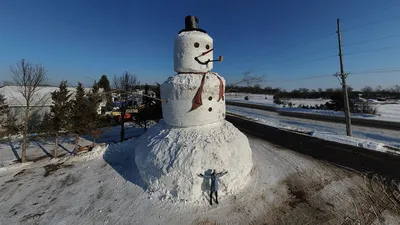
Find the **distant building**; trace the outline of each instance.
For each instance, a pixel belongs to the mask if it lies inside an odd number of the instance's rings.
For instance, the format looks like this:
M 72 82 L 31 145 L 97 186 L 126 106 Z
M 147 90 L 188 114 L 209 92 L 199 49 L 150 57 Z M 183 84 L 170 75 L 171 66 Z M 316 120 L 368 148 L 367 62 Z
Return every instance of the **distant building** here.
M 32 108 L 42 108 L 41 113 L 49 112 L 50 108 L 53 104 L 51 97 L 51 92 L 59 89 L 59 87 L 44 87 L 40 87 L 40 88 L 32 102 Z M 22 94 L 18 91 L 20 87 L 18 86 L 2 86 L 0 89 L 0 94 L 4 95 L 9 108 L 13 109 L 13 108 L 17 109 L 26 106 Z M 106 106 L 106 96 L 103 96 L 103 99 L 98 108 L 97 112 L 101 115 L 101 108 Z M 74 97 L 76 92 L 76 88 L 72 87 L 68 87 L 68 89 L 72 94 L 71 99 L 75 98 Z M 84 88 L 85 92 L 88 93 L 93 89 L 91 88 Z M 103 92 L 103 89 L 100 89 L 99 92 Z

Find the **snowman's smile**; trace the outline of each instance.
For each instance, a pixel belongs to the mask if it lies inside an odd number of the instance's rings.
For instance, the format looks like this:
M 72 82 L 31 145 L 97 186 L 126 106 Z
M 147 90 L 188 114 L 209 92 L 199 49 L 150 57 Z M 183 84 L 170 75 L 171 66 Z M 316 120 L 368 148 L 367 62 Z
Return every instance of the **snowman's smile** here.
M 206 65 L 212 60 L 208 59 L 207 61 L 203 62 L 198 59 L 198 57 L 193 58 L 200 64 L 205 65 Z
M 211 49 L 207 51 L 202 53 L 200 56 L 194 58 L 198 63 L 202 65 L 206 65 L 210 62 L 212 61 L 209 59 L 207 61 L 203 62 L 200 60 L 199 61 L 199 57 L 203 56 L 211 52 L 212 51 L 214 50 L 212 49 Z

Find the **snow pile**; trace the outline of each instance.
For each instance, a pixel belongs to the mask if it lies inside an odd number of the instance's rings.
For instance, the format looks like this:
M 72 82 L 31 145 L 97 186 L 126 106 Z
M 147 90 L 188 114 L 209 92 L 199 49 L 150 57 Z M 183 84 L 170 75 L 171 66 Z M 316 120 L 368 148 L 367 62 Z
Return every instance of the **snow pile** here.
M 71 163 L 76 162 L 81 162 L 90 161 L 96 159 L 102 158 L 102 157 L 108 148 L 108 145 L 106 144 L 104 145 L 96 145 L 91 151 L 83 153 L 77 156 L 70 156 L 66 157 L 65 162 Z
M 103 158 L 110 161 L 115 162 L 120 162 L 124 160 L 124 159 L 120 158 L 124 156 L 127 154 L 133 154 L 134 152 L 134 148 L 136 139 L 132 138 L 127 140 L 126 141 L 113 144 L 112 144 L 108 147 L 107 151 L 104 152 Z M 128 169 L 130 168 L 125 168 Z
M 253 166 L 251 151 L 247 137 L 229 122 L 216 123 L 207 125 L 187 128 L 175 128 L 162 121 L 136 140 L 135 153 L 135 160 L 143 182 L 147 184 L 148 191 L 159 198 L 183 201 L 195 202 L 199 203 L 201 199 L 204 201 L 209 189 L 207 186 L 209 181 L 197 176 L 200 173 L 206 173 L 215 168 L 219 172 L 226 169 L 229 173 L 221 178 L 220 191 L 221 195 L 236 193 L 244 187 L 247 183 L 249 174 Z

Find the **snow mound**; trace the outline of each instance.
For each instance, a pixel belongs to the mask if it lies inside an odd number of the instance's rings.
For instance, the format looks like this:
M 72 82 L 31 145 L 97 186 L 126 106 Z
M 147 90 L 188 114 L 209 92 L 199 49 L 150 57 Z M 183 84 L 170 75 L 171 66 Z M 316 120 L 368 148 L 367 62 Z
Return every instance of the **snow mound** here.
M 225 169 L 229 172 L 220 179 L 219 194 L 223 199 L 223 195 L 236 193 L 246 186 L 250 172 L 253 166 L 251 149 L 247 137 L 229 122 L 225 121 L 202 126 L 193 127 L 181 129 L 173 127 L 162 121 L 147 131 L 147 133 L 138 138 L 135 143 L 135 160 L 142 180 L 147 186 L 149 192 L 162 200 L 166 199 L 193 202 L 204 201 L 209 189 L 209 180 L 203 179 L 196 175 L 200 173 L 207 173 L 212 169 L 216 169 L 217 173 Z
M 78 162 L 82 162 L 89 161 L 102 158 L 105 152 L 108 148 L 108 145 L 106 144 L 104 145 L 97 145 L 91 150 L 93 151 L 83 153 L 83 154 L 75 156 L 69 156 L 64 160 L 62 160 L 69 163 Z

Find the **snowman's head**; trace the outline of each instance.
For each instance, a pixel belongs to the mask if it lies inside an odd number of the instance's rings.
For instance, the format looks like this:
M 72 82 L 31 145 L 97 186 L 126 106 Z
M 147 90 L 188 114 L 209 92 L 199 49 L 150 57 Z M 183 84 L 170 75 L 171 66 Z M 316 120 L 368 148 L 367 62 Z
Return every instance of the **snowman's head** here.
M 177 72 L 206 72 L 210 71 L 213 67 L 213 39 L 203 30 L 198 27 L 198 19 L 193 16 L 187 16 L 185 19 L 185 29 L 181 30 L 178 35 L 175 39 L 174 48 L 174 70 Z

